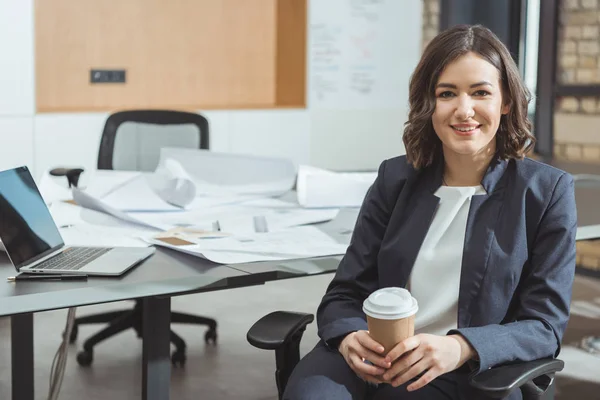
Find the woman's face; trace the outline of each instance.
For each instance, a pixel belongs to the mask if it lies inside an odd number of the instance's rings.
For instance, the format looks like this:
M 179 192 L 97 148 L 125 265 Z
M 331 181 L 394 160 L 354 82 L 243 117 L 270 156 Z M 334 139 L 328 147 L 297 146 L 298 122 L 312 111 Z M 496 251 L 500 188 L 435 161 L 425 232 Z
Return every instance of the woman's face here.
M 502 89 L 498 70 L 491 64 L 476 54 L 469 52 L 447 65 L 441 74 L 435 88 L 436 105 L 432 118 L 433 128 L 443 144 L 444 153 L 447 157 L 449 152 L 457 155 L 468 156 L 475 156 L 479 154 L 494 154 L 496 145 L 495 136 L 499 126 L 501 115 L 508 113 L 509 107 L 503 104 Z

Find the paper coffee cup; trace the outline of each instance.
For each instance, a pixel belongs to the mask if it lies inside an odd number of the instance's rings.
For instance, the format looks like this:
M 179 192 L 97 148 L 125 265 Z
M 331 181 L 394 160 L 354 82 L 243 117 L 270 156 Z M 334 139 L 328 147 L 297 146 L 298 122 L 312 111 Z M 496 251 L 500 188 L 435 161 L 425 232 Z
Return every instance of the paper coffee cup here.
M 409 291 L 402 288 L 390 287 L 377 290 L 370 295 L 363 303 L 363 311 L 366 315 L 370 337 L 385 347 L 384 354 L 387 354 L 396 344 L 409 337 L 414 335 L 414 323 L 415 315 L 418 310 L 418 303 L 411 295 Z

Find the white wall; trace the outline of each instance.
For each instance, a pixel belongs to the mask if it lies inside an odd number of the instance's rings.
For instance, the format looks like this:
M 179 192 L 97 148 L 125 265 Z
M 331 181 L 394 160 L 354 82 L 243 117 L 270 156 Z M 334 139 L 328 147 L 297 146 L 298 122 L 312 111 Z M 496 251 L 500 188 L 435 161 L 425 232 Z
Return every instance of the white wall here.
M 30 168 L 34 168 L 33 124 L 33 120 L 31 116 L 18 116 L 12 117 L 0 116 L 0 170 L 12 168 L 19 166 L 26 165 Z
M 408 90 L 409 78 L 420 57 L 422 22 L 422 0 L 383 0 L 379 1 L 363 0 L 310 0 L 309 5 L 308 58 L 308 95 L 311 120 L 310 139 L 310 164 L 335 170 L 352 170 L 375 169 L 383 159 L 406 153 L 401 138 L 408 110 Z
M 306 109 L 199 111 L 209 119 L 211 148 L 216 151 L 285 157 L 292 159 L 297 164 L 310 164 L 336 170 L 376 169 L 381 160 L 404 152 L 401 140 L 402 125 L 406 115 L 405 101 L 390 107 L 365 104 L 358 108 L 344 106 L 324 108 L 310 103 Z M 33 170 L 36 177 L 48 169 L 60 165 L 76 165 L 91 169 L 96 165 L 99 140 L 107 113 L 35 113 L 34 9 L 32 0 L 0 0 L 0 116 L 0 169 L 26 164 Z M 383 61 L 389 71 L 399 71 L 387 84 L 399 86 L 398 94 L 403 100 L 407 95 L 402 88 L 408 84 L 409 72 L 417 62 L 421 31 L 421 0 L 402 0 L 403 11 L 383 21 L 381 31 L 386 35 L 384 54 L 390 54 L 390 62 Z M 337 0 L 357 4 L 360 0 Z M 382 0 L 395 4 L 396 0 Z
M 32 0 L 0 0 L 0 49 L 1 53 L 0 66 L 0 116 L 31 116 L 34 112 L 34 87 L 33 6 Z
M 33 139 L 34 89 L 33 26 L 33 8 L 31 0 L 24 1 L 14 0 L 0 0 L 0 170 L 22 165 L 34 166 Z

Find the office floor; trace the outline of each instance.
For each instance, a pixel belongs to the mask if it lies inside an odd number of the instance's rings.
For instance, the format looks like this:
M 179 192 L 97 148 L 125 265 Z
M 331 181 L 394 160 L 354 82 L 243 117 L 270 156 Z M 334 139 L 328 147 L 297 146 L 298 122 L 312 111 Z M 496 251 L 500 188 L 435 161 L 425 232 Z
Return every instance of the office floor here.
M 171 396 L 172 400 L 223 399 L 276 400 L 276 390 L 273 377 L 274 367 L 274 352 L 257 350 L 246 342 L 245 335 L 251 324 L 263 315 L 276 309 L 284 309 L 314 312 L 331 275 L 276 282 L 261 286 L 174 298 L 173 310 L 219 316 L 219 341 L 216 347 L 205 345 L 203 341 L 204 328 L 179 325 L 174 328 L 188 343 L 188 359 L 185 369 L 173 369 Z M 131 330 L 97 346 L 93 365 L 88 368 L 79 367 L 74 358 L 84 338 L 97 330 L 97 326 L 85 326 L 80 329 L 79 342 L 71 347 L 60 399 L 65 400 L 127 400 L 140 398 L 141 368 L 141 343 Z M 578 350 L 574 345 L 582 336 L 593 333 L 600 334 L 600 281 L 577 276 L 573 304 L 573 315 L 564 341 L 565 345 L 561 357 L 568 365 L 558 379 L 559 399 L 600 399 L 600 358 Z M 37 314 L 35 318 L 36 400 L 46 400 L 50 365 L 60 339 L 66 316 L 66 310 Z M 0 317 L 0 399 L 10 399 L 10 319 Z M 78 308 L 80 315 L 132 306 L 133 302 Z M 303 354 L 316 343 L 316 328 L 314 322 L 306 332 L 302 347 Z

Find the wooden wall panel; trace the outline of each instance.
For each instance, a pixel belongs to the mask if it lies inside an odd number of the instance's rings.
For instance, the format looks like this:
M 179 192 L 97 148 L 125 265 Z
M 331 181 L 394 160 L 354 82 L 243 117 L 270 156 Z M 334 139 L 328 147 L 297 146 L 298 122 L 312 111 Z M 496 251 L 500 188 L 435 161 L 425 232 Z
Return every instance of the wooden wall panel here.
M 277 55 L 276 70 L 276 102 L 280 105 L 305 105 L 306 89 L 306 51 L 299 51 L 299 49 L 306 49 L 307 43 L 307 0 L 277 0 L 277 33 L 276 38 L 277 42 L 276 51 Z
M 306 0 L 36 0 L 36 98 L 38 112 L 59 111 L 94 111 L 130 108 L 228 109 L 237 108 L 265 108 L 277 106 L 280 97 L 283 105 L 303 106 L 305 65 Z M 90 84 L 91 68 L 100 69 L 122 68 L 127 70 L 127 82 L 123 84 Z M 302 83 L 302 96 L 287 94 L 275 86 L 287 83 L 294 91 Z M 291 68 L 283 64 L 303 63 L 292 72 L 281 73 Z M 277 39 L 280 33 L 289 47 Z M 292 50 L 301 41 L 302 48 Z M 277 7 L 281 1 L 286 8 Z

